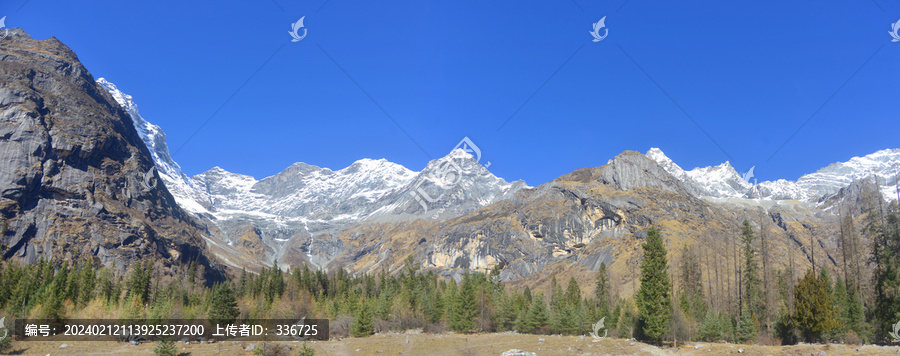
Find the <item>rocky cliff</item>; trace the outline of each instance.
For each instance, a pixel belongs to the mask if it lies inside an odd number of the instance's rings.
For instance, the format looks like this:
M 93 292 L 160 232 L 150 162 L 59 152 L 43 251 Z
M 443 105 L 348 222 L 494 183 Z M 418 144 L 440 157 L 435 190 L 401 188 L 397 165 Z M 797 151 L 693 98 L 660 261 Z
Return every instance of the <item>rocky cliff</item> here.
M 0 244 L 3 258 L 32 263 L 39 259 L 66 260 L 85 259 L 123 269 L 137 259 L 153 258 L 165 267 L 196 261 L 205 266 L 210 281 L 221 277 L 221 272 L 206 256 L 201 228 L 180 208 L 159 178 L 150 153 L 136 131 L 130 117 L 108 92 L 99 86 L 71 50 L 55 38 L 37 42 L 20 29 L 12 29 L 0 42 L 0 204 L 3 226 Z
M 813 206 L 795 201 L 765 201 L 735 198 L 727 201 L 712 201 L 693 195 L 682 181 L 669 173 L 653 160 L 637 152 L 626 151 L 603 166 L 579 169 L 538 187 L 520 190 L 511 197 L 484 208 L 456 217 L 439 220 L 398 221 L 386 223 L 361 222 L 336 235 L 343 251 L 328 267 L 348 269 L 356 273 L 400 270 L 407 255 L 411 255 L 425 267 L 445 276 L 458 277 L 468 269 L 486 270 L 499 266 L 501 279 L 516 284 L 522 283 L 545 288 L 553 274 L 561 281 L 573 276 L 582 285 L 591 285 L 594 271 L 604 262 L 619 278 L 613 283 L 617 293 L 628 296 L 636 285 L 642 244 L 649 227 L 658 227 L 666 242 L 672 265 L 677 266 L 683 248 L 692 249 L 704 256 L 704 264 L 711 270 L 732 268 L 740 257 L 732 253 L 739 250 L 739 226 L 744 219 L 749 220 L 759 236 L 765 236 L 771 268 L 784 267 L 790 254 L 798 265 L 810 265 L 814 255 L 818 265 L 837 266 L 836 217 Z

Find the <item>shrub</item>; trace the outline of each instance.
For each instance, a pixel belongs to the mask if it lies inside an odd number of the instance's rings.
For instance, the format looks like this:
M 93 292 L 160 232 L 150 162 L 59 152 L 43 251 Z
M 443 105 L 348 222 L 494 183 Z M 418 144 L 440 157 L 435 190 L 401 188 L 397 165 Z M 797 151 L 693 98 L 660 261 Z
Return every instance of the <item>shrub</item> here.
M 298 350 L 297 356 L 314 356 L 315 354 L 315 349 L 309 347 L 305 342 L 299 351 Z
M 730 330 L 730 324 L 726 316 L 709 312 L 704 319 L 704 320 L 699 327 L 699 338 L 705 341 L 711 342 L 714 341 L 724 340 L 726 335 Z
M 780 339 L 782 345 L 791 345 L 797 343 L 796 328 L 791 317 L 787 312 L 782 310 L 779 314 L 774 325 L 775 336 Z
M 153 350 L 154 355 L 159 356 L 176 356 L 178 353 L 178 349 L 176 345 L 173 341 L 169 339 L 165 339 L 157 343 Z
M 262 344 L 253 349 L 253 355 L 260 356 L 278 356 L 287 355 L 286 346 L 282 346 L 274 343 L 262 343 Z

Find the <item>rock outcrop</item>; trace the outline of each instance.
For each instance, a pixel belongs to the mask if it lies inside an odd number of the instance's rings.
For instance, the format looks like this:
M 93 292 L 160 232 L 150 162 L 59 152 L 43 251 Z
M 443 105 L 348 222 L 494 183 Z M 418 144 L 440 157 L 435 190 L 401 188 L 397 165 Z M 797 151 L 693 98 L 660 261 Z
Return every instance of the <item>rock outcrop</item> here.
M 165 267 L 195 261 L 205 265 L 209 281 L 221 277 L 221 271 L 206 257 L 201 228 L 179 207 L 164 185 L 160 183 L 150 153 L 135 130 L 128 114 L 94 79 L 71 50 L 55 38 L 37 42 L 20 29 L 10 29 L 8 36 L 0 41 L 0 197 L 3 232 L 0 241 L 3 258 L 32 263 L 40 259 L 65 260 L 90 259 L 97 263 L 125 268 L 138 259 L 153 258 Z

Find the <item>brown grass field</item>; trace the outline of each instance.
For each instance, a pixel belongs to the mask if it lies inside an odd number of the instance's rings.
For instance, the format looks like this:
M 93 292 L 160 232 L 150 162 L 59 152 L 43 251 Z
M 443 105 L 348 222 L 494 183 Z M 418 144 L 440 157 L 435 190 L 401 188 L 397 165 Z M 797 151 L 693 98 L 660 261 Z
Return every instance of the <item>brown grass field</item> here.
M 749 355 L 819 355 L 822 351 L 827 355 L 895 355 L 900 353 L 900 347 L 895 346 L 820 344 L 805 344 L 789 346 L 744 345 L 721 343 L 693 343 L 679 344 L 677 348 L 668 345 L 660 347 L 625 339 L 606 338 L 595 342 L 589 337 L 533 335 L 510 333 L 476 334 L 428 334 L 415 332 L 379 334 L 365 338 L 348 338 L 307 343 L 316 350 L 316 355 L 499 355 L 506 350 L 515 349 L 533 352 L 539 355 Z M 25 342 L 15 342 L 10 354 L 32 355 L 152 355 L 155 343 L 147 343 L 136 346 L 119 342 L 69 342 L 61 349 L 62 342 L 29 341 Z M 262 343 L 225 341 L 209 344 L 193 344 L 177 343 L 182 355 L 252 355 L 247 349 L 251 344 L 260 348 Z M 294 355 L 301 346 L 301 342 L 278 342 L 284 351 L 281 355 Z

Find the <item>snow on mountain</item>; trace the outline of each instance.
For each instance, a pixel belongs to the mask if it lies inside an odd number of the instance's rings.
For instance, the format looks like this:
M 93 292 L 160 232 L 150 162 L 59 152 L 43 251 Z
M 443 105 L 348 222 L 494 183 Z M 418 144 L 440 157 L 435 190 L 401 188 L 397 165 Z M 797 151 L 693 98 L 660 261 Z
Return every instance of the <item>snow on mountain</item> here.
M 846 162 L 833 163 L 813 173 L 802 176 L 798 179 L 797 184 L 818 197 L 835 193 L 840 189 L 847 186 L 854 180 L 870 177 L 874 175 L 878 177 L 882 195 L 887 199 L 896 198 L 896 181 L 900 175 L 900 149 L 886 149 L 861 157 L 854 157 Z
M 370 219 L 380 221 L 389 220 L 422 218 L 435 219 L 459 216 L 482 208 L 512 196 L 518 190 L 529 187 L 521 180 L 510 183 L 492 174 L 470 154 L 461 149 L 455 149 L 446 156 L 430 161 L 422 171 L 403 187 L 393 192 L 377 204 L 378 208 L 371 213 Z
M 698 185 L 705 188 L 705 195 L 719 197 L 743 197 L 752 185 L 744 180 L 736 170 L 726 161 L 725 163 L 712 167 L 695 168 L 686 174 Z
M 685 183 L 694 194 L 702 197 L 725 198 L 759 198 L 775 200 L 796 200 L 814 202 L 824 196 L 836 193 L 840 189 L 849 185 L 855 180 L 870 177 L 874 174 L 878 179 L 883 196 L 887 199 L 896 196 L 895 182 L 900 176 L 900 149 L 886 149 L 861 157 L 853 157 L 849 161 L 834 163 L 813 173 L 802 176 L 796 181 L 781 180 L 761 182 L 755 185 L 745 181 L 728 162 L 712 167 L 695 168 L 685 172 L 658 148 L 652 148 L 644 155 L 656 162 L 668 172 Z
M 652 160 L 656 161 L 661 167 L 675 177 L 683 181 L 687 179 L 687 175 L 685 171 L 672 160 L 663 153 L 663 151 L 658 148 L 650 148 L 645 155 Z
M 134 102 L 132 96 L 122 92 L 112 83 L 103 78 L 99 78 L 96 82 L 103 88 L 109 92 L 119 105 L 128 112 L 132 119 L 133 125 L 150 152 L 155 163 L 159 175 L 163 180 L 165 185 L 181 207 L 195 214 L 208 212 L 202 203 L 202 196 L 199 196 L 191 181 L 182 171 L 180 167 L 171 157 L 167 146 L 165 134 L 159 126 L 150 123 L 143 119 L 138 111 L 138 107 Z
M 237 214 L 252 214 L 281 219 L 343 220 L 357 221 L 365 216 L 365 212 L 379 199 L 412 180 L 416 173 L 402 166 L 385 160 L 362 159 L 343 169 L 336 171 L 302 163 L 295 163 L 280 173 L 257 181 L 252 177 L 228 172 L 217 167 L 193 177 L 193 183 L 209 195 L 214 215 L 221 218 Z
M 732 197 L 744 197 L 753 185 L 746 182 L 736 170 L 728 162 L 712 167 L 695 168 L 689 171 L 685 171 L 666 156 L 659 148 L 652 148 L 644 155 L 655 161 L 664 169 L 676 178 L 684 182 L 688 189 L 696 195 L 721 198 Z
M 170 155 L 163 130 L 142 118 L 133 99 L 104 78 L 96 80 L 130 114 L 135 128 L 151 153 L 160 177 L 180 206 L 211 225 L 212 243 L 225 250 L 239 248 L 261 261 L 296 257 L 284 255 L 299 247 L 314 266 L 321 267 L 340 252 L 342 242 L 328 237 L 361 220 L 374 217 L 381 221 L 450 218 L 476 210 L 511 196 L 520 189 L 529 187 L 522 181 L 509 183 L 493 175 L 469 154 L 457 149 L 444 157 L 431 161 L 421 173 L 383 159 L 361 159 L 338 171 L 297 162 L 275 175 L 261 179 L 229 172 L 217 166 L 189 179 Z

